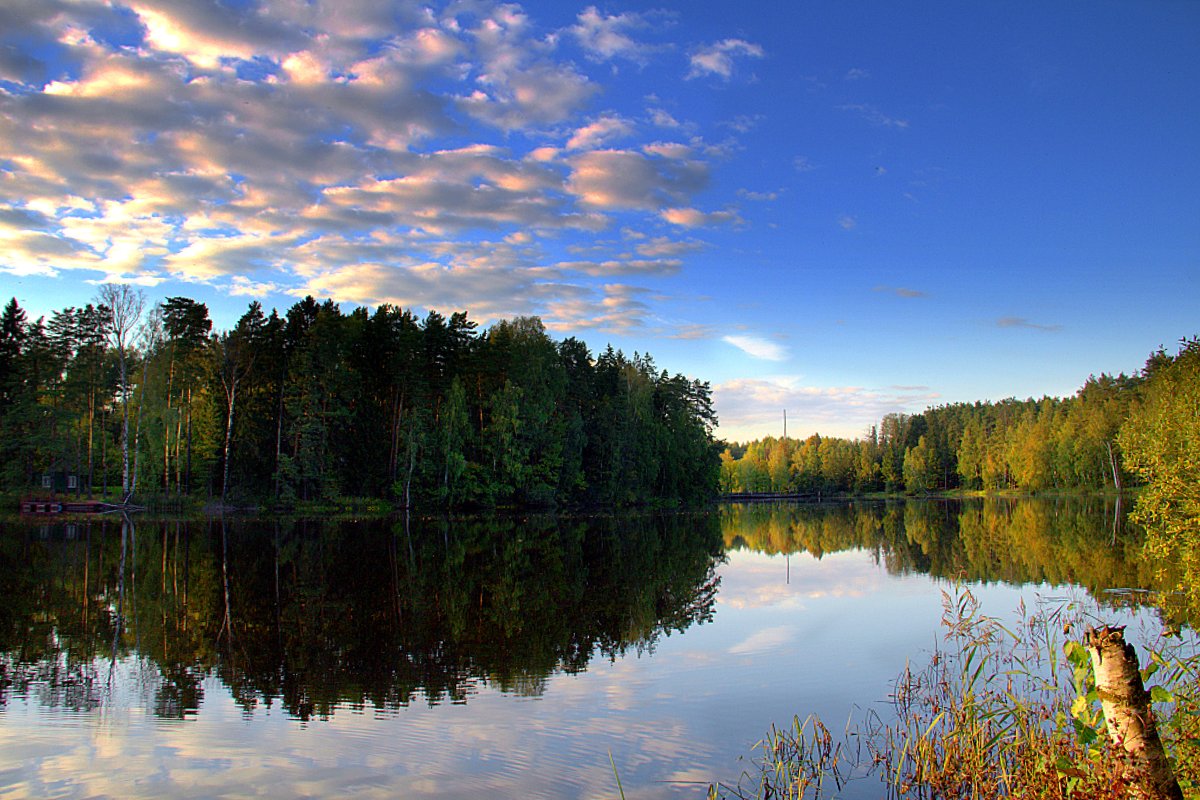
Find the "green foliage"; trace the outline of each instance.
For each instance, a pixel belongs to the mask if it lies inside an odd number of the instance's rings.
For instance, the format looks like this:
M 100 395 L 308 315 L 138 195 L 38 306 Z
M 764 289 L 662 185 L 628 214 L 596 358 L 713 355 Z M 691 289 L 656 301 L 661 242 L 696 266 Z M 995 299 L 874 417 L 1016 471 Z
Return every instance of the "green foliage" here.
M 925 437 L 921 436 L 916 447 L 906 449 L 903 464 L 904 483 L 907 490 L 913 493 L 927 493 L 935 483 L 934 473 L 933 454 L 926 441 Z
M 1118 439 L 1127 465 L 1147 483 L 1139 495 L 1134 515 L 1147 529 L 1147 551 L 1156 558 L 1162 571 L 1176 576 L 1179 590 L 1187 594 L 1193 606 L 1200 598 L 1200 338 L 1182 341 L 1178 354 L 1172 358 L 1160 352 L 1147 366 L 1147 382 L 1142 401 L 1121 427 Z
M 4 426 L 0 489 L 26 491 L 47 470 L 88 476 L 78 491 L 88 493 L 119 481 L 123 419 L 135 420 L 131 455 L 141 497 L 177 495 L 220 496 L 234 503 L 329 503 L 345 497 L 387 498 L 436 508 L 597 504 L 693 504 L 714 496 L 721 471 L 709 385 L 657 370 L 650 356 L 606 351 L 597 359 L 576 339 L 555 343 L 534 316 L 501 321 L 481 334 L 465 313 L 415 315 L 390 306 L 343 313 L 336 303 L 304 298 L 281 316 L 253 303 L 231 331 L 213 333 L 205 304 L 171 296 L 157 310 L 163 335 L 124 340 L 126 392 L 113 366 L 117 350 L 104 342 L 112 317 L 104 307 L 65 310 L 31 325 L 14 299 L 0 318 L 0 412 Z
M 1064 643 L 1063 650 L 1067 661 L 1071 668 L 1074 697 L 1070 709 L 1070 714 L 1075 733 L 1079 743 L 1086 751 L 1089 757 L 1100 757 L 1105 726 L 1105 722 L 1098 692 L 1096 688 L 1093 667 L 1090 656 L 1084 646 L 1077 641 L 1071 640 Z M 1064 715 L 1055 721 L 1061 726 L 1066 722 Z M 1155 689 L 1162 689 L 1156 685 Z
M 1116 433 L 1139 400 L 1145 378 L 1103 375 L 1090 378 L 1074 397 L 1000 401 L 996 403 L 959 403 L 929 408 L 919 415 L 888 414 L 863 439 L 851 440 L 815 435 L 803 441 L 768 438 L 742 445 L 731 445 L 721 467 L 721 486 L 726 493 L 769 492 L 821 494 L 903 490 L 911 494 L 960 489 L 987 490 L 1122 489 L 1131 467 L 1122 464 L 1122 447 Z
M 783 800 L 803 800 L 825 796 L 826 787 L 833 787 L 834 797 L 847 783 L 849 762 L 843 746 L 818 717 L 810 716 L 803 720 L 795 716 L 789 728 L 772 727 L 766 737 L 755 745 L 755 749 L 761 754 L 755 762 L 756 772 L 746 772 L 735 787 L 711 785 L 708 796 L 712 800 L 723 797 L 747 800 L 751 798 L 779 798 Z

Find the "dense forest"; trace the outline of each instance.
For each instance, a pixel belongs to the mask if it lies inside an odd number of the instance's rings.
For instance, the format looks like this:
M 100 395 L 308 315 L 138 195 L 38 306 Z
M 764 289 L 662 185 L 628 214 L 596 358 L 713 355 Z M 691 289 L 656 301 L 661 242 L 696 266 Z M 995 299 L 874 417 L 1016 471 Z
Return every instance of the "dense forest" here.
M 1062 488 L 1117 489 L 1145 480 L 1158 485 L 1174 450 L 1187 451 L 1189 430 L 1193 446 L 1200 430 L 1200 401 L 1192 400 L 1200 389 L 1200 339 L 1183 340 L 1177 356 L 1159 348 L 1136 375 L 1092 376 L 1073 397 L 948 404 L 915 415 L 889 414 L 862 439 L 852 440 L 814 435 L 804 440 L 773 438 L 729 446 L 722 455 L 721 486 L 725 492 L 781 492 L 821 494 L 904 490 L 913 494 L 952 489 L 1037 491 Z M 1167 450 L 1149 468 L 1145 453 L 1157 443 Z M 1146 408 L 1163 408 L 1152 425 Z
M 104 285 L 94 303 L 32 321 L 13 298 L 0 318 L 0 491 L 21 492 L 47 488 L 72 494 L 141 499 L 160 497 L 218 498 L 228 504 L 322 502 L 355 496 L 427 508 L 578 505 L 687 504 L 710 498 L 717 492 L 720 447 L 713 440 L 714 417 L 708 384 L 659 371 L 649 355 L 628 356 L 609 347 L 596 357 L 577 338 L 553 341 L 537 318 L 506 319 L 482 331 L 465 313 L 425 315 L 386 305 L 343 313 L 337 304 L 306 297 L 282 314 L 253 302 L 231 330 L 215 332 L 205 304 L 175 296 L 147 308 L 143 294 L 126 286 Z

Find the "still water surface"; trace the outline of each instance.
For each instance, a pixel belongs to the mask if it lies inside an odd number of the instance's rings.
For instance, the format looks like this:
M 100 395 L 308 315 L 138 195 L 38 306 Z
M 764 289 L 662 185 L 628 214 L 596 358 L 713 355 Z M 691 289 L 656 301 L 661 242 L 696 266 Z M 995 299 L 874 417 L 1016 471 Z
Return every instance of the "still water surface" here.
M 1130 622 L 1132 640 L 1155 636 L 1154 614 L 1105 589 L 1149 585 L 1135 536 L 1103 501 L 1057 500 L 728 507 L 706 514 L 436 521 L 335 522 L 235 519 L 197 523 L 107 520 L 69 526 L 8 524 L 0 530 L 0 797 L 617 797 L 610 753 L 630 798 L 700 797 L 713 780 L 734 784 L 769 726 L 817 713 L 835 730 L 873 709 L 886 716 L 891 685 L 908 660 L 919 664 L 941 642 L 942 592 L 970 588 L 990 614 L 1010 617 L 1021 603 L 1074 601 L 1113 621 Z M 873 777 L 852 783 L 845 797 L 878 796 Z

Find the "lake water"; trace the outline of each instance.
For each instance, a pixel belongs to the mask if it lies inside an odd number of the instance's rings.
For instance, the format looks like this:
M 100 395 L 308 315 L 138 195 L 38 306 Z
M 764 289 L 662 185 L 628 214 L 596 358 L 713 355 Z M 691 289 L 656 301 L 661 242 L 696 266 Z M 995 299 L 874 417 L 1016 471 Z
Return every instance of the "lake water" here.
M 1154 613 L 1133 603 L 1140 595 L 1104 591 L 1150 585 L 1135 535 L 1106 502 L 1062 499 L 726 507 L 704 514 L 351 522 L 234 519 L 195 523 L 108 519 L 72 525 L 6 524 L 0 532 L 0 797 L 269 797 L 617 798 L 614 762 L 629 798 L 702 797 L 710 782 L 735 783 L 769 726 L 818 713 L 835 732 L 872 709 L 886 716 L 892 683 L 908 661 L 918 665 L 940 644 L 943 593 L 970 589 L 989 614 L 1010 618 L 1021 604 L 1072 602 L 1106 620 L 1131 623 L 1129 638 L 1139 644 L 1158 633 Z M 864 777 L 840 796 L 877 797 L 876 779 Z

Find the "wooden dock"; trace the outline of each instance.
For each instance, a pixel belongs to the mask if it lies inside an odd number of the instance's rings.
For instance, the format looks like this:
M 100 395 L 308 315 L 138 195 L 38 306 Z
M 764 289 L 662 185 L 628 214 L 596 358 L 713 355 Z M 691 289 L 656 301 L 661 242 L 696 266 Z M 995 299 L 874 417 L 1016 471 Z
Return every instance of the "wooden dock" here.
M 98 501 L 68 501 L 56 499 L 25 499 L 20 502 L 20 513 L 37 516 L 67 514 L 85 514 L 104 513 L 121 509 L 122 505 Z

